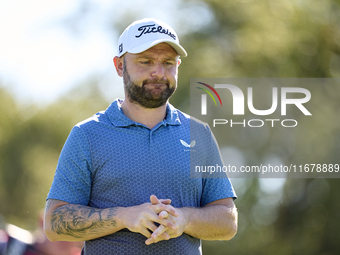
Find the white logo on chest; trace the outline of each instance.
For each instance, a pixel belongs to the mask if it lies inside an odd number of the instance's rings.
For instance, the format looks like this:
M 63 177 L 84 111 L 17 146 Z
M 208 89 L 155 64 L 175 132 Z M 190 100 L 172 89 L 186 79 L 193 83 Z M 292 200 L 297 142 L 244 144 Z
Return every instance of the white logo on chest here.
M 186 147 L 189 148 L 191 148 L 195 146 L 196 145 L 196 141 L 194 140 L 189 144 L 188 144 L 184 141 L 180 139 L 181 144 Z

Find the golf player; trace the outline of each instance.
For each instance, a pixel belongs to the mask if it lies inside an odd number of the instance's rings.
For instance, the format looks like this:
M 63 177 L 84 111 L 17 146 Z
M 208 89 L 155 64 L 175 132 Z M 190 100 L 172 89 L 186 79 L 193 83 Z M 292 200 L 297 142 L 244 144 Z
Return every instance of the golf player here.
M 177 34 L 169 25 L 154 19 L 141 19 L 128 26 L 119 38 L 117 55 L 113 60 L 118 76 L 123 77 L 125 98 L 114 100 L 107 109 L 74 126 L 67 139 L 61 152 L 53 182 L 47 198 L 45 213 L 45 233 L 51 241 L 85 241 L 82 254 L 201 254 L 201 240 L 229 240 L 237 233 L 237 212 L 234 202 L 236 195 L 229 178 L 190 178 L 190 170 L 195 163 L 200 166 L 209 165 L 223 165 L 218 146 L 208 125 L 199 121 L 180 111 L 170 104 L 168 100 L 177 88 L 178 67 L 187 53 L 180 44 Z

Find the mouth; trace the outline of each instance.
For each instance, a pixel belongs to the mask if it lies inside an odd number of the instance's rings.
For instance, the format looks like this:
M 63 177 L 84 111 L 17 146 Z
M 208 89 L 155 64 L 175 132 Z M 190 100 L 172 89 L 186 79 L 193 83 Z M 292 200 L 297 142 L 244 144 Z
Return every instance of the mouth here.
M 151 87 L 155 89 L 163 89 L 164 87 L 168 87 L 168 86 L 167 84 L 159 83 L 147 83 L 142 85 L 146 87 Z
M 143 86 L 152 87 L 156 89 L 163 89 L 165 87 L 169 87 L 169 82 L 167 81 L 153 81 L 147 80 L 143 82 Z

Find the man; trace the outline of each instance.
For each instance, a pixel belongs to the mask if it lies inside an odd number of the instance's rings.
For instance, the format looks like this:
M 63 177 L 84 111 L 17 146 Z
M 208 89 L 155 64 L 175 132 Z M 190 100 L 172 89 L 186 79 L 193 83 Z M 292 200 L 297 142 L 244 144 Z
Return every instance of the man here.
M 132 23 L 123 33 L 119 39 L 118 54 L 114 59 L 114 65 L 119 76 L 123 77 L 125 96 L 125 100 L 116 99 L 106 110 L 76 125 L 72 130 L 61 153 L 53 183 L 47 199 L 45 218 L 45 233 L 52 240 L 85 241 L 83 254 L 200 254 L 200 239 L 211 240 L 229 240 L 235 235 L 237 227 L 237 213 L 233 200 L 236 195 L 228 178 L 212 179 L 190 178 L 191 159 L 195 158 L 197 165 L 209 165 L 222 164 L 217 144 L 208 126 L 181 112 L 168 103 L 168 99 L 174 92 L 177 86 L 177 74 L 181 56 L 186 56 L 186 51 L 179 43 L 177 35 L 173 29 L 163 22 L 152 19 L 144 19 Z M 183 140 L 189 145 L 194 139 L 196 144 L 192 151 L 182 145 Z

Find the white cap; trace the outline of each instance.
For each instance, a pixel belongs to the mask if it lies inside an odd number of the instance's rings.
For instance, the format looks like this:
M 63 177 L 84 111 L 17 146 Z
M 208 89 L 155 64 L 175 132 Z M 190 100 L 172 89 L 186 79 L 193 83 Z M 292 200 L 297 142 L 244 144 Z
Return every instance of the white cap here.
M 140 53 L 160 43 L 166 43 L 173 47 L 176 52 L 181 56 L 185 57 L 187 54 L 184 48 L 179 44 L 179 40 L 177 35 L 175 31 L 170 26 L 163 22 L 155 19 L 148 18 L 136 21 L 127 27 L 119 38 L 118 43 L 118 57 L 120 57 L 127 52 L 135 54 Z

